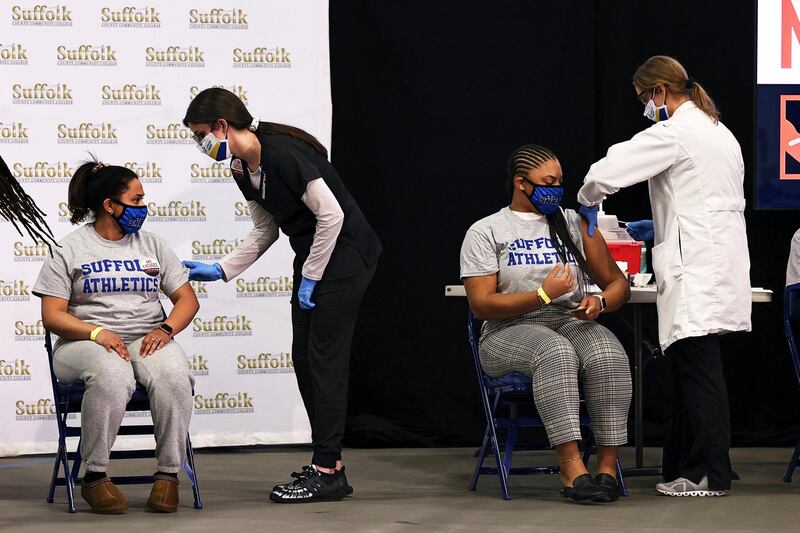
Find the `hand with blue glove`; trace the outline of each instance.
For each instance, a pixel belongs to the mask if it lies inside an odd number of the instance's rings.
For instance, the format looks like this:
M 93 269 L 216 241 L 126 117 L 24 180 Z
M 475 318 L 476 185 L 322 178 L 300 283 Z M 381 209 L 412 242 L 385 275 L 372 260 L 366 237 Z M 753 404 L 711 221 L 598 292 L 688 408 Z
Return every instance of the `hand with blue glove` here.
M 194 261 L 182 261 L 183 266 L 190 269 L 189 274 L 189 281 L 215 281 L 223 278 L 224 273 L 219 263 L 210 264 Z
M 301 284 L 298 290 L 298 300 L 300 308 L 304 310 L 309 310 L 314 308 L 317 305 L 311 301 L 311 296 L 318 281 L 309 279 L 304 276 L 302 278 Z
M 642 220 L 628 223 L 626 228 L 629 235 L 634 239 L 638 241 L 650 241 L 654 239 L 654 226 L 652 220 Z
M 598 206 L 587 207 L 582 205 L 578 212 L 588 223 L 588 235 L 593 238 L 597 225 Z

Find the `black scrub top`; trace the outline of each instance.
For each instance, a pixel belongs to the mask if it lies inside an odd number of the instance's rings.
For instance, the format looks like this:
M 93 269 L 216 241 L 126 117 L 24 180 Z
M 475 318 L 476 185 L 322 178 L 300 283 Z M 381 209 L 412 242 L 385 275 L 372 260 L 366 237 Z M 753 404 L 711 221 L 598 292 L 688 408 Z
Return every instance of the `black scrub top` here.
M 259 190 L 253 188 L 246 162 L 234 157 L 231 163 L 232 174 L 245 199 L 255 201 L 273 216 L 278 226 L 289 238 L 291 246 L 296 255 L 293 267 L 296 274 L 300 273 L 313 243 L 317 220 L 315 215 L 301 200 L 309 182 L 321 178 L 332 191 L 344 214 L 344 221 L 334 249 L 323 275 L 323 279 L 341 279 L 358 274 L 375 264 L 382 250 L 381 242 L 341 180 L 337 172 L 327 159 L 310 145 L 291 136 L 279 134 L 257 134 L 261 147 L 261 167 L 263 171 Z

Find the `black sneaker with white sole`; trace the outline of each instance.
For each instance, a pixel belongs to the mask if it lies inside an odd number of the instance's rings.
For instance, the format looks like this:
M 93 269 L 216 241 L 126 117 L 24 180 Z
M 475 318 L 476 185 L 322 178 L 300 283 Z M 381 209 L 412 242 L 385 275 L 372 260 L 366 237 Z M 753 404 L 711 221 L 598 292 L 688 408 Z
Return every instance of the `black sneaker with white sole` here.
M 280 490 L 286 490 L 296 485 L 304 478 L 314 472 L 314 467 L 310 464 L 302 467 L 301 471 L 291 473 L 292 481 L 288 483 L 275 485 L 272 489 L 272 492 L 276 492 Z M 342 475 L 336 477 L 337 478 L 344 491 L 346 496 L 352 495 L 354 491 L 353 487 L 349 484 L 345 474 L 345 467 L 343 466 L 337 473 Z
M 277 485 L 269 495 L 270 500 L 277 503 L 308 503 L 320 501 L 339 501 L 352 494 L 352 488 L 347 483 L 343 468 L 333 474 L 325 474 L 312 467 L 303 469 L 292 482 L 281 485 Z

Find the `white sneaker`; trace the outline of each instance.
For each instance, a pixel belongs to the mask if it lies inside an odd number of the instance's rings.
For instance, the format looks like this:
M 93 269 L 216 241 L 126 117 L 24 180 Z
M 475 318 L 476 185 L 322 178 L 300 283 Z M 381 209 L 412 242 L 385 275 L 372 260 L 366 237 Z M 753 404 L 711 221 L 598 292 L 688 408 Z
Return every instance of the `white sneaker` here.
M 685 478 L 679 478 L 671 482 L 656 484 L 656 490 L 663 495 L 675 497 L 705 497 L 724 496 L 728 493 L 723 490 L 709 490 L 708 485 L 708 480 L 705 475 L 700 482 L 696 484 Z

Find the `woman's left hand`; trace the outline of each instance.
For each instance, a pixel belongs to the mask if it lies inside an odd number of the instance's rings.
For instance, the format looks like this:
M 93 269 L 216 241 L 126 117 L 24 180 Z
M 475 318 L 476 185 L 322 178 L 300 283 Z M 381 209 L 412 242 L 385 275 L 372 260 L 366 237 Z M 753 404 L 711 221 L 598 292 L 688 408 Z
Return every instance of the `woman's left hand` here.
M 170 342 L 171 336 L 163 330 L 158 327 L 147 334 L 141 344 L 139 355 L 143 357 L 147 357 Z
M 586 308 L 582 310 L 572 312 L 573 317 L 583 320 L 595 320 L 599 317 L 601 310 L 600 300 L 594 296 L 587 296 L 580 302 L 579 308 Z

